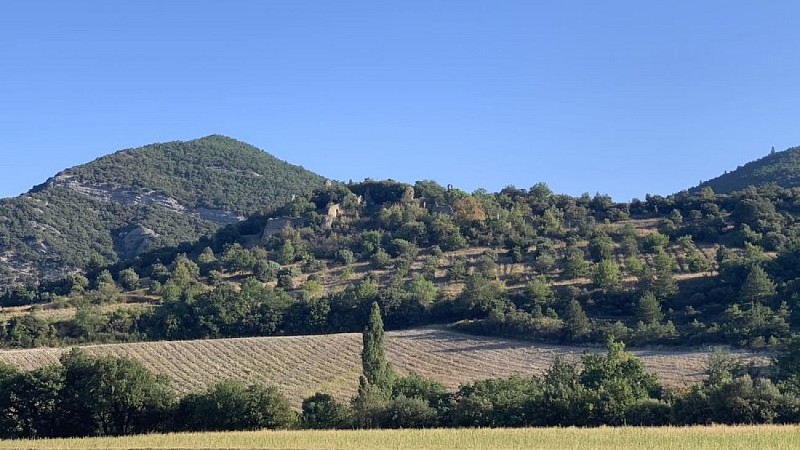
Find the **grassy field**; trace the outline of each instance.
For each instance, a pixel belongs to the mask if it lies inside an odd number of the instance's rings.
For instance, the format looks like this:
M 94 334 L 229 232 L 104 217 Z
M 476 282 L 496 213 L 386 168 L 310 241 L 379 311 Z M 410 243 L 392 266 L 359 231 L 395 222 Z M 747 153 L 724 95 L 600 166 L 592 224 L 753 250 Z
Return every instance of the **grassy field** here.
M 228 449 L 473 449 L 735 449 L 797 449 L 800 445 L 800 426 L 750 426 L 742 427 L 712 426 L 680 428 L 635 428 L 631 427 L 584 429 L 579 428 L 422 430 L 315 431 L 272 431 L 151 435 L 115 438 L 0 441 L 0 448 L 51 449 Z
M 176 390 L 182 393 L 201 390 L 220 379 L 231 378 L 275 384 L 297 406 L 307 397 L 318 391 L 328 392 L 346 401 L 355 393 L 361 369 L 361 333 L 328 335 L 158 342 L 90 346 L 84 347 L 89 354 L 130 356 L 141 360 L 149 369 L 170 376 Z M 387 332 L 387 354 L 394 368 L 402 374 L 414 372 L 437 379 L 451 388 L 474 380 L 518 374 L 540 374 L 549 367 L 556 356 L 577 359 L 585 350 L 600 351 L 605 349 L 547 345 L 503 339 L 473 336 L 432 328 Z M 707 353 L 699 350 L 672 351 L 636 350 L 648 369 L 657 374 L 667 386 L 678 386 L 701 379 Z M 30 369 L 57 362 L 59 355 L 67 349 L 0 350 L 0 360 Z

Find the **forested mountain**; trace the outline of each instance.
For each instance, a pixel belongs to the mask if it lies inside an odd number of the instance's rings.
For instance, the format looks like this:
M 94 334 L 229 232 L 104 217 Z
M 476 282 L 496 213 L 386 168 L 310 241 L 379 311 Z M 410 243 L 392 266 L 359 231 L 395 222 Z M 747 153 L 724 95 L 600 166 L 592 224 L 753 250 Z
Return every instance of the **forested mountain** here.
M 800 187 L 800 147 L 795 147 L 779 152 L 772 151 L 769 155 L 741 166 L 734 170 L 700 184 L 695 190 L 709 187 L 718 193 L 729 193 L 745 189 L 749 186 L 761 187 L 773 185 L 783 188 L 793 188 Z
M 0 283 L 58 277 L 74 268 L 86 265 L 92 254 L 99 254 L 108 262 L 131 258 L 144 251 L 194 240 L 215 230 L 220 226 L 236 222 L 248 215 L 280 206 L 297 194 L 304 194 L 323 184 L 323 178 L 300 167 L 288 164 L 250 145 L 222 136 L 210 136 L 186 142 L 178 141 L 119 151 L 86 164 L 65 170 L 22 196 L 0 200 Z

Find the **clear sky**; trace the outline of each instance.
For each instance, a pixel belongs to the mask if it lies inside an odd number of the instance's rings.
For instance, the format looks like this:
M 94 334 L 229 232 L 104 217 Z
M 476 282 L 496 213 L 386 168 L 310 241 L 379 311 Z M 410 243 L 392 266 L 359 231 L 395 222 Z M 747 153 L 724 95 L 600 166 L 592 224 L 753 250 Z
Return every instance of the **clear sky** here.
M 800 36 L 800 2 L 793 1 L 436 1 L 129 1 L 28 1 L 4 2 L 0 9 L 0 197 L 20 194 L 58 171 L 119 149 L 215 134 L 232 136 L 333 179 L 392 178 L 409 182 L 429 178 L 470 191 L 480 187 L 495 191 L 512 184 L 523 189 L 543 180 L 556 191 L 571 194 L 603 192 L 621 200 L 682 190 L 776 149 L 800 145 Z

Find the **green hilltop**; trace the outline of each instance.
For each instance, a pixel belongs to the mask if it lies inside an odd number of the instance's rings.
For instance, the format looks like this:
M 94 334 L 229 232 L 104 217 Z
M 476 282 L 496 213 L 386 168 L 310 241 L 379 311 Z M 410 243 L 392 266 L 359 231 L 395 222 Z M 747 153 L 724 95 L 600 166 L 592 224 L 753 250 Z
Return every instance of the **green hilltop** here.
M 307 193 L 323 184 L 324 178 L 302 168 L 280 160 L 254 146 L 223 136 L 214 135 L 190 141 L 175 141 L 119 151 L 88 163 L 65 170 L 20 197 L 0 200 L 0 283 L 56 277 L 85 264 L 93 253 L 99 253 L 108 261 L 130 258 L 144 251 L 198 239 L 224 225 L 237 222 L 248 215 L 280 206 L 296 195 Z

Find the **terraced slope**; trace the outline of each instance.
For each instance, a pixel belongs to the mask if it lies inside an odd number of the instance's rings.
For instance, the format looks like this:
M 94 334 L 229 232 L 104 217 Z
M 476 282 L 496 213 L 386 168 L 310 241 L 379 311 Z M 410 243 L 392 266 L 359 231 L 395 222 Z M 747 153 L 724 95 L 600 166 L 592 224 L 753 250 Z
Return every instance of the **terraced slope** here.
M 300 405 L 302 399 L 318 391 L 328 392 L 346 400 L 355 393 L 360 372 L 361 334 L 355 333 L 330 335 L 157 342 L 92 346 L 84 347 L 89 354 L 127 356 L 138 358 L 150 369 L 173 377 L 175 389 L 182 393 L 199 390 L 222 379 L 233 378 L 276 384 L 295 405 Z M 387 354 L 394 368 L 402 374 L 414 372 L 437 379 L 451 388 L 473 380 L 517 374 L 541 374 L 558 355 L 576 359 L 585 351 L 603 351 L 603 349 L 545 345 L 494 338 L 477 337 L 434 328 L 387 332 Z M 657 374 L 666 385 L 676 387 L 700 380 L 707 355 L 706 351 L 662 351 L 641 350 L 633 352 L 643 359 L 647 368 Z M 67 349 L 32 349 L 0 351 L 0 360 L 30 369 L 57 362 L 59 355 Z M 758 358 L 750 354 L 741 354 L 748 358 Z

